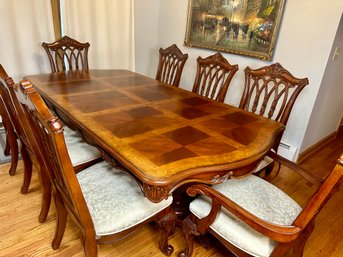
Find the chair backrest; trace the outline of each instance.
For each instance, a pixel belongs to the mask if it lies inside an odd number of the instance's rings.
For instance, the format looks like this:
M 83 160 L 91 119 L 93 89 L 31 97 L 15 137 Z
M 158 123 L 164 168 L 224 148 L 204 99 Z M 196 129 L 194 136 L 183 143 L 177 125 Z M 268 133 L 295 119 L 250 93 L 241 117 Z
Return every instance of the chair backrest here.
M 197 58 L 197 71 L 195 80 L 192 92 L 196 93 L 205 97 L 213 99 L 217 101 L 224 102 L 225 97 L 229 86 L 233 76 L 238 70 L 238 65 L 232 65 L 223 57 L 221 53 L 217 53 L 204 59 L 200 57 Z
M 43 160 L 45 166 L 56 193 L 63 201 L 66 208 L 78 227 L 85 233 L 95 238 L 94 225 L 80 187 L 65 144 L 62 124 L 57 117 L 53 116 L 43 100 L 29 80 L 22 80 L 14 91 L 19 101 L 24 114 L 29 123 L 30 128 L 34 135 L 39 151 L 40 156 Z
M 258 69 L 252 70 L 249 66 L 245 70 L 245 86 L 239 106 L 241 108 L 278 121 L 286 125 L 293 106 L 299 94 L 302 90 L 309 82 L 307 78 L 300 79 L 295 77 L 288 71 L 282 67 L 278 62 L 269 66 L 265 66 Z
M 24 131 L 24 127 L 25 127 L 22 120 L 20 119 L 11 96 L 10 91 L 14 86 L 15 85 L 13 79 L 7 75 L 7 74 L 3 67 L 0 64 L 0 91 L 1 97 L 8 115 L 10 121 L 13 127 L 16 134 L 20 140 L 22 144 L 25 144 L 26 148 L 30 151 L 30 147 L 29 142 L 26 135 Z
M 6 84 L 5 80 L 9 78 L 9 77 L 1 64 L 0 65 L 0 80 L 1 78 L 0 85 L 0 113 L 4 127 L 6 131 L 12 130 L 14 133 L 14 127 L 13 127 L 10 115 L 10 111 L 12 111 L 8 109 L 10 104 L 8 96 L 7 91 L 4 85 Z
M 88 63 L 88 50 L 90 45 L 88 42 L 84 43 L 81 43 L 65 35 L 64 37 L 52 43 L 43 42 L 42 46 L 45 50 L 48 56 L 50 62 L 51 68 L 51 72 L 56 72 L 70 70 L 89 70 Z
M 183 54 L 179 48 L 174 44 L 164 49 L 160 48 L 159 51 L 159 63 L 156 76 L 156 80 L 158 80 L 170 85 L 178 87 L 180 82 L 181 75 L 185 64 L 188 58 L 188 54 Z

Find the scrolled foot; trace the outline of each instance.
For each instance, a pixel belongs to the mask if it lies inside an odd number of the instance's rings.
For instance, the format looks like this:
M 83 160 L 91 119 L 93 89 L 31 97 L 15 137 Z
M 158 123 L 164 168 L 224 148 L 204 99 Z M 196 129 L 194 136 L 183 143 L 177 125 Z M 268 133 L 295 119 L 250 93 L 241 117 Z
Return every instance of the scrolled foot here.
M 189 257 L 189 255 L 185 252 L 187 251 L 183 251 L 179 253 L 179 257 Z
M 169 245 L 162 250 L 163 254 L 165 254 L 167 256 L 171 256 L 172 252 L 173 254 L 174 248 L 172 245 Z

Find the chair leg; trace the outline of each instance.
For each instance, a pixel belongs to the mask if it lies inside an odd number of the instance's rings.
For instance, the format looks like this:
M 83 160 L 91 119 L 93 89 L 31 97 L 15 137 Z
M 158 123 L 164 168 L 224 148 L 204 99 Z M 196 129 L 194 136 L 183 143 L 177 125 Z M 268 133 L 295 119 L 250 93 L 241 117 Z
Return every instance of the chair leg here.
M 314 220 L 312 223 L 307 226 L 307 227 L 294 244 L 292 248 L 292 256 L 295 257 L 302 257 L 303 255 L 303 253 L 304 247 L 314 228 Z
M 179 257 L 189 257 L 192 255 L 193 251 L 193 245 L 194 235 L 199 236 L 200 234 L 197 229 L 197 225 L 193 222 L 192 215 L 189 215 L 188 217 L 184 219 L 182 227 L 182 232 L 185 238 L 186 242 L 187 245 L 185 250 L 180 252 Z
M 168 244 L 168 240 L 170 235 L 174 233 L 177 217 L 173 209 L 171 207 L 167 209 L 167 213 L 160 218 L 156 221 L 162 230 L 160 239 L 159 244 L 160 249 L 166 256 L 170 256 L 173 253 L 174 249 L 172 245 Z
M 88 237 L 90 238 L 85 237 L 83 240 L 83 244 L 85 255 L 87 257 L 97 257 L 98 255 L 97 243 L 95 239 L 95 237 Z
M 9 156 L 11 152 L 10 149 L 10 147 L 8 135 L 6 132 L 6 140 L 5 144 L 4 153 L 5 156 Z
M 264 180 L 271 182 L 278 174 L 280 170 L 281 166 L 280 162 L 274 161 L 271 163 L 266 167 L 265 168 L 265 173 L 263 177 Z
M 17 167 L 18 162 L 18 158 L 19 152 L 18 145 L 15 133 L 14 132 L 11 128 L 10 130 L 9 128 L 6 141 L 6 145 L 8 144 L 10 148 L 11 156 L 11 164 L 10 168 L 9 173 L 11 176 L 15 175 Z
M 53 196 L 56 208 L 56 215 L 57 213 L 56 222 L 56 228 L 54 237 L 52 243 L 52 247 L 54 250 L 58 249 L 60 245 L 65 231 L 67 219 L 67 212 L 66 210 L 62 199 L 58 192 L 54 192 Z
M 32 173 L 32 162 L 25 147 L 25 146 L 22 145 L 21 148 L 21 153 L 24 164 L 24 179 L 23 184 L 21 188 L 21 192 L 22 194 L 26 194 L 28 191 L 29 186 L 31 181 Z
M 51 182 L 48 176 L 47 171 L 43 170 L 40 170 L 40 177 L 42 197 L 42 203 L 41 210 L 39 216 L 39 222 L 42 223 L 46 221 L 50 206 L 51 202 L 52 189 Z

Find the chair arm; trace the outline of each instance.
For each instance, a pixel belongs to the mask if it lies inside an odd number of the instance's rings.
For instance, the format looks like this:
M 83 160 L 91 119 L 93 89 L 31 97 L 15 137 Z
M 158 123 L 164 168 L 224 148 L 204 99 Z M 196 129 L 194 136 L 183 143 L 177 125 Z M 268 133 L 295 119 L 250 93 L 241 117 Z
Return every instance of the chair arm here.
M 259 232 L 267 236 L 276 241 L 283 242 L 289 242 L 293 240 L 300 234 L 301 230 L 299 227 L 293 226 L 284 226 L 270 223 L 260 218 L 249 212 L 216 190 L 206 185 L 199 184 L 189 187 L 187 190 L 188 195 L 193 197 L 199 194 L 204 195 L 212 199 L 212 207 L 210 213 L 205 217 L 199 220 L 198 225 L 198 231 L 203 234 L 214 221 L 221 208 L 221 206 L 225 208 L 242 221 Z
M 275 161 L 280 163 L 285 166 L 293 170 L 306 179 L 314 185 L 315 185 L 318 187 L 323 183 L 324 179 L 323 179 L 317 175 L 301 167 L 295 163 L 283 157 L 272 151 L 270 151 L 266 154 Z

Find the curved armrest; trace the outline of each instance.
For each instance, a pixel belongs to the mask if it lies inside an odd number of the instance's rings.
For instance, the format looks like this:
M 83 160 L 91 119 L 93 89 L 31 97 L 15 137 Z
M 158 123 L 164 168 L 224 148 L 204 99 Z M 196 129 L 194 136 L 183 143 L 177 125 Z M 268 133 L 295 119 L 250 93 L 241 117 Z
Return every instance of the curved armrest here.
M 309 171 L 304 169 L 295 163 L 283 157 L 272 151 L 270 151 L 266 154 L 275 161 L 278 162 L 296 172 L 300 175 L 302 176 L 314 185 L 318 186 L 318 187 L 322 184 L 324 180 L 320 177 L 312 172 Z
M 187 193 L 191 196 L 195 196 L 198 194 L 202 194 L 212 199 L 212 207 L 210 213 L 205 217 L 199 221 L 198 225 L 198 229 L 200 233 L 204 233 L 213 222 L 215 219 L 219 211 L 221 206 L 225 208 L 229 211 L 234 215 L 251 227 L 274 240 L 281 242 L 288 242 L 293 240 L 299 235 L 302 230 L 301 228 L 294 226 L 283 226 L 275 224 L 270 223 L 260 218 L 249 212 L 219 192 L 212 188 L 206 185 L 193 185 L 187 189 Z

